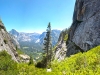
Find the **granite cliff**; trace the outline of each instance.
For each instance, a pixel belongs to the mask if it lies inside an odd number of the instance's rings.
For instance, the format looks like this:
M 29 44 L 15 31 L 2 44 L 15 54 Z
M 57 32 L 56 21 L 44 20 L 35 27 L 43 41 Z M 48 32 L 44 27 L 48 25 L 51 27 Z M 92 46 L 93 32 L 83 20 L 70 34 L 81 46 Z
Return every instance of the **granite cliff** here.
M 59 61 L 64 60 L 64 59 L 66 56 L 67 47 L 66 46 L 66 41 L 68 37 L 68 30 L 66 29 L 62 31 L 61 31 L 58 41 L 54 49 L 55 49 L 54 56 L 55 54 L 54 59 L 57 59 Z
M 84 52 L 96 46 L 100 45 L 100 1 L 98 0 L 76 0 L 74 11 L 73 17 L 73 21 L 71 26 L 70 29 L 68 36 L 68 41 L 66 42 L 67 44 L 67 51 L 66 55 L 69 56 L 76 53 L 82 51 L 80 52 Z
M 11 37 L 8 32 L 7 32 L 5 27 L 1 20 L 0 21 L 0 51 L 5 50 L 9 53 L 7 54 L 9 54 L 13 57 L 11 58 L 16 61 L 17 63 L 19 59 L 18 54 L 14 45 Z
M 100 45 L 100 1 L 98 0 L 76 0 L 75 6 L 74 9 L 73 17 L 73 21 L 71 26 L 66 34 L 68 34 L 68 38 L 66 42 L 66 46 L 65 43 L 64 38 L 63 40 L 65 33 L 64 35 L 62 31 L 61 34 L 60 34 L 58 42 L 55 48 L 55 59 L 59 60 L 63 60 L 66 56 L 69 56 L 75 54 L 79 52 L 85 52 L 92 48 L 97 46 Z

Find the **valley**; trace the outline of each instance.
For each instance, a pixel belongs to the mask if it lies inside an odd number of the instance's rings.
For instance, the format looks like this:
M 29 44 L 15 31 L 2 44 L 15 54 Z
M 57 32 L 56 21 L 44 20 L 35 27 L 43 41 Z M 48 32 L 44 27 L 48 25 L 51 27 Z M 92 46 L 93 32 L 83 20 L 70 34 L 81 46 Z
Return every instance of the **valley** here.
M 43 50 L 43 41 L 45 37 L 46 33 L 46 32 L 41 33 L 43 34 L 35 33 L 31 33 L 19 32 L 14 29 L 13 28 L 10 32 L 9 30 L 10 35 L 14 36 L 13 37 L 13 39 L 15 39 L 13 42 L 17 41 L 19 43 L 16 43 L 16 46 L 19 47 L 22 52 L 29 55 L 32 55 L 35 60 L 37 60 L 37 58 L 40 58 L 38 60 L 40 60 L 42 56 Z M 55 46 L 58 40 L 61 30 L 52 30 L 51 37 L 52 35 L 52 45 Z

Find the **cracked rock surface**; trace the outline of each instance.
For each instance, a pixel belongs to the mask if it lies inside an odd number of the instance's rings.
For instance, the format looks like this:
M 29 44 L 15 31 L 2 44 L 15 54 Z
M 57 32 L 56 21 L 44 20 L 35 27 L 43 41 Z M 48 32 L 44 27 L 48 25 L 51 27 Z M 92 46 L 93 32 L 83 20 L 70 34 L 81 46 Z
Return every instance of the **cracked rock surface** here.
M 100 45 L 100 0 L 76 0 L 74 12 L 73 17 L 73 22 L 70 28 L 69 36 L 68 41 L 70 42 L 66 45 L 72 45 L 70 44 L 74 43 L 74 46 L 72 47 L 77 47 L 75 48 L 69 47 L 67 53 L 69 55 L 74 54 L 80 51 L 80 48 L 83 52 L 88 50 L 96 46 Z
M 17 63 L 19 59 L 18 56 L 18 52 L 17 54 L 16 49 L 9 34 L 6 30 L 6 29 L 3 23 L 1 21 L 0 23 L 0 51 L 6 50 L 8 54 L 9 54 L 13 57 L 11 58 L 16 61 Z

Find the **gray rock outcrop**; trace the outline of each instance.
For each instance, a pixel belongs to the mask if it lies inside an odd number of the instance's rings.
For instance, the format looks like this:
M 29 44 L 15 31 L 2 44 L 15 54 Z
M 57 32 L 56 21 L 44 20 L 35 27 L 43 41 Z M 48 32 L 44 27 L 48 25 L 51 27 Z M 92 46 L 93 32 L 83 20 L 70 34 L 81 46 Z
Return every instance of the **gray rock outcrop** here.
M 69 56 L 76 53 L 80 51 L 83 52 L 84 52 L 96 46 L 100 45 L 100 0 L 76 0 L 74 12 L 73 17 L 73 22 L 70 28 L 69 37 L 68 36 L 67 47 L 68 50 L 67 51 L 67 56 Z
M 63 30 L 60 34 L 57 45 L 56 44 L 54 55 L 55 55 L 54 58 L 55 59 L 59 61 L 64 60 L 64 59 L 66 56 L 67 47 L 66 46 L 66 41 L 64 39 L 65 35 L 67 32 L 66 31 L 68 30 Z
M 5 27 L 3 23 L 1 21 L 0 23 L 0 51 L 5 50 L 9 53 L 7 54 L 9 54 L 13 57 L 11 58 L 16 61 L 17 63 L 18 61 L 18 55 L 16 51 L 16 49 L 14 45 L 8 32 L 7 32 Z
M 24 54 L 20 54 L 19 57 L 20 57 L 20 61 L 23 62 L 28 63 L 30 59 L 30 57 L 28 55 Z

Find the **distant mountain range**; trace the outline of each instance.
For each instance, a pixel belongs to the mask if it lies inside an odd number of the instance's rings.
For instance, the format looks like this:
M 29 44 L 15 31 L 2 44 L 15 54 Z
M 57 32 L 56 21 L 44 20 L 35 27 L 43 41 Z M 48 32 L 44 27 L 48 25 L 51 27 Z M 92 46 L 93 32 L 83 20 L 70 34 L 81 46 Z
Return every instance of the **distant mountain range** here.
M 46 32 L 41 33 L 43 34 L 35 33 L 31 33 L 19 32 L 14 29 L 13 29 L 10 31 L 8 32 L 15 37 L 18 41 L 19 42 L 32 42 L 37 43 L 42 45 L 43 43 L 44 38 L 46 34 Z M 61 31 L 59 30 L 52 30 L 51 37 L 52 35 L 52 43 L 54 46 L 57 42 Z
M 8 32 L 15 37 L 18 41 L 21 41 L 26 42 L 24 41 L 29 42 L 33 41 L 34 42 L 39 38 L 40 34 L 38 33 L 31 33 L 19 32 L 14 29 L 13 29 L 10 31 Z
M 43 34 L 35 33 L 31 33 L 19 32 L 14 29 L 13 28 L 10 32 L 9 30 L 10 35 L 14 36 L 15 40 L 16 38 L 19 43 L 22 51 L 23 50 L 26 54 L 27 52 L 27 54 L 34 53 L 36 54 L 36 52 L 40 52 L 44 50 L 42 50 L 43 48 L 43 44 L 44 38 L 46 34 L 46 32 L 41 33 Z M 54 46 L 57 42 L 61 31 L 59 30 L 52 30 L 51 37 L 52 35 L 52 45 Z

